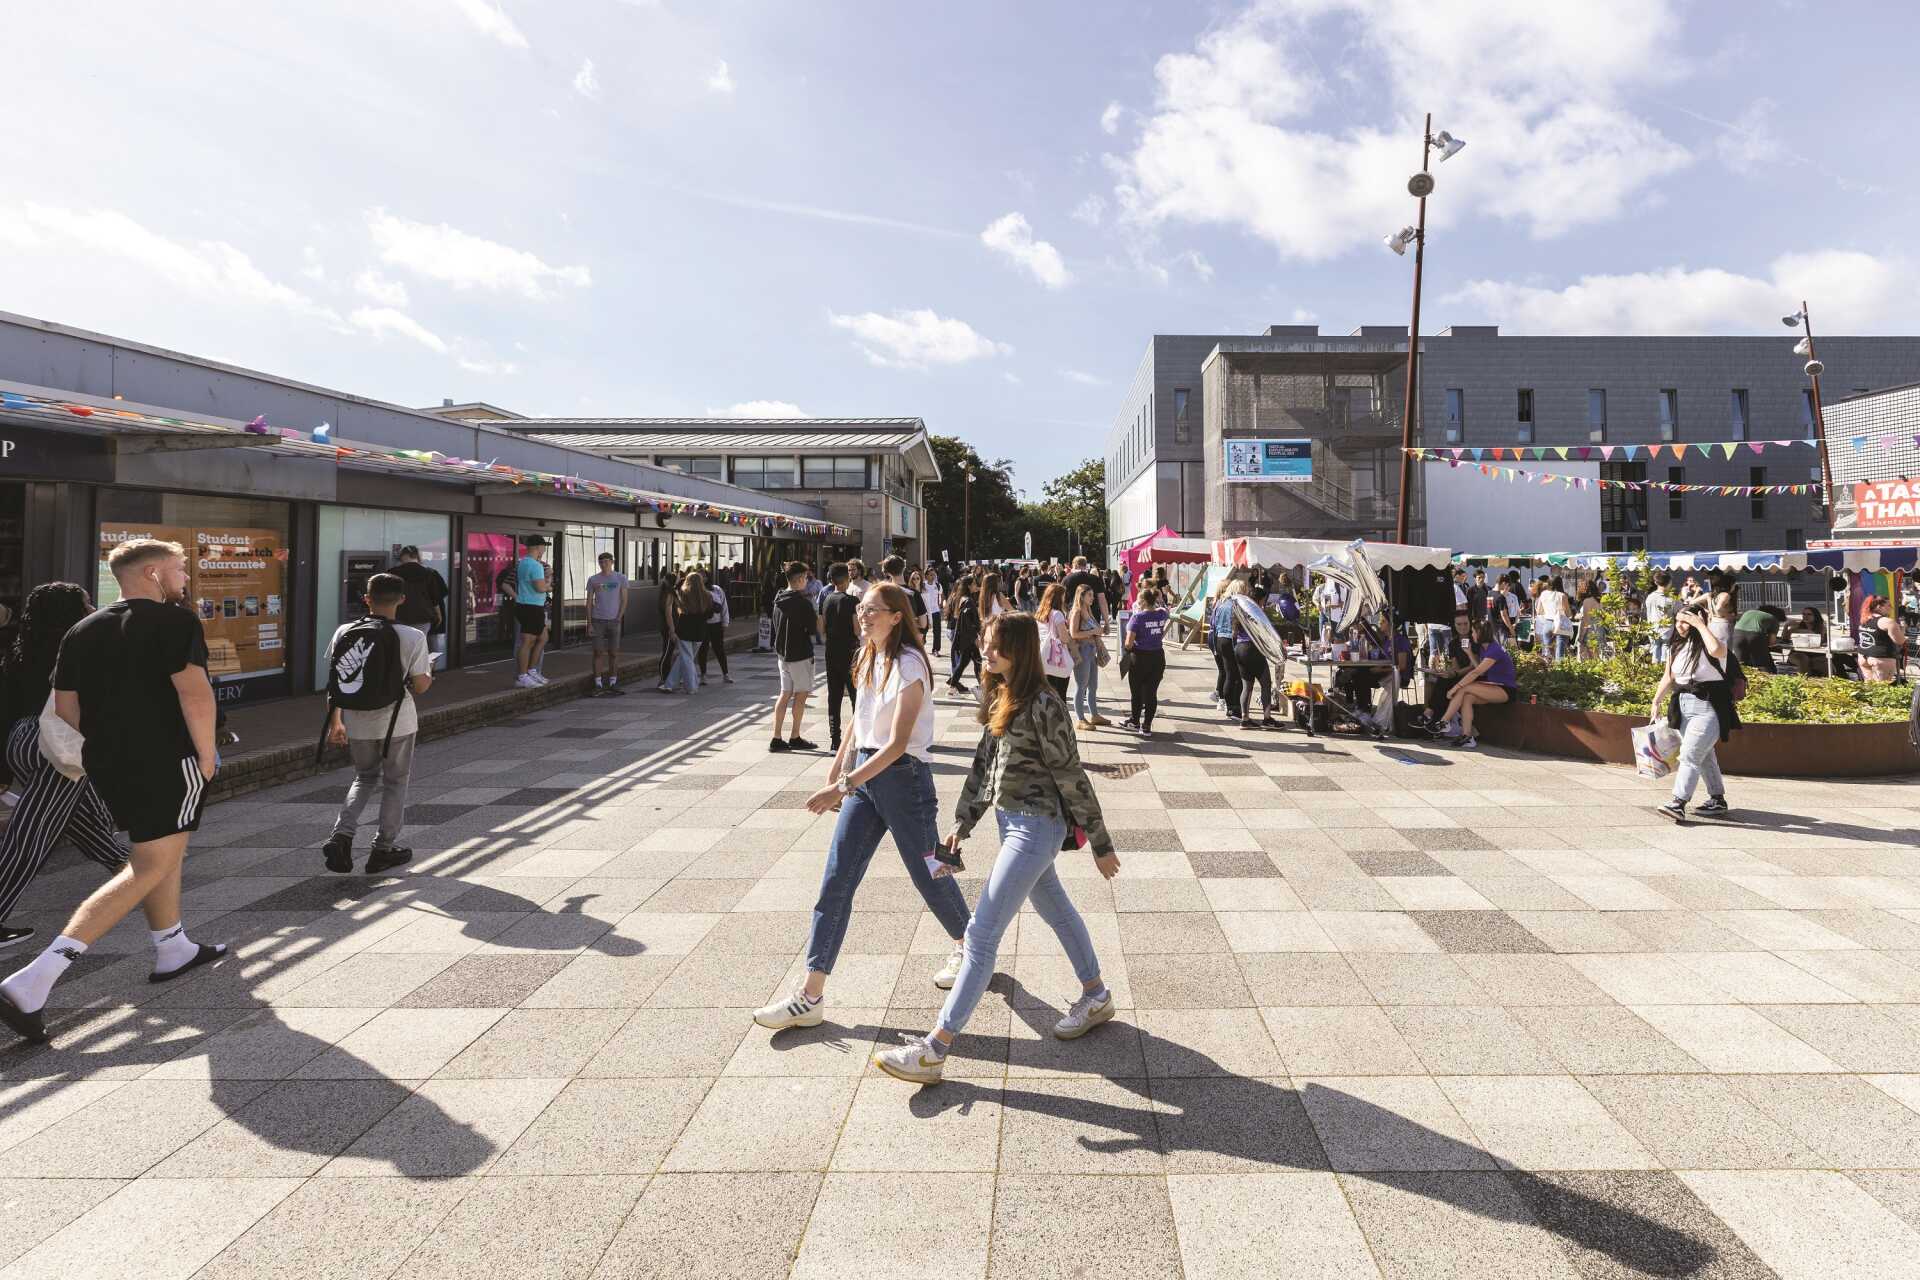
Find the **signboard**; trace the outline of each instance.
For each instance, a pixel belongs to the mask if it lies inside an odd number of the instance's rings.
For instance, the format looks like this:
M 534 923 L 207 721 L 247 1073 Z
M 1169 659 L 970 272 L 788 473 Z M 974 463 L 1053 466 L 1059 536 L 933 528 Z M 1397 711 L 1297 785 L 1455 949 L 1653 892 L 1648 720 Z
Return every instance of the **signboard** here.
M 889 499 L 891 536 L 910 537 L 915 536 L 917 525 L 915 508 L 909 504 Z
M 1308 439 L 1228 439 L 1223 441 L 1224 459 L 1224 480 L 1234 483 L 1306 483 L 1312 480 L 1312 441 Z
M 1883 481 L 1857 482 L 1854 487 L 1855 528 L 1920 528 L 1920 480 L 1900 479 Z
M 0 477 L 45 476 L 80 481 L 111 482 L 114 478 L 114 461 L 106 438 L 8 424 L 0 429 Z
M 284 586 L 287 554 L 278 531 L 228 527 L 130 526 L 123 522 L 99 528 L 98 603 L 104 605 L 119 599 L 118 587 L 106 565 L 107 552 L 133 538 L 177 542 L 187 549 L 188 603 L 200 616 L 209 651 L 209 674 L 215 678 L 280 672 L 285 664 Z

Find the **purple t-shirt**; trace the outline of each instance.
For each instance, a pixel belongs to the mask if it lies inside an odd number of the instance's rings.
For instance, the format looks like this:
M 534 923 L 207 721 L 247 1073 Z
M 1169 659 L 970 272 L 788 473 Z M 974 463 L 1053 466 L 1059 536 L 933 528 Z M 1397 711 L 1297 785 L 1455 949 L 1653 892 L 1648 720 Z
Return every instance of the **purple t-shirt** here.
M 1481 678 L 1483 682 L 1514 690 L 1517 686 L 1517 675 L 1514 662 L 1509 652 L 1495 640 L 1482 647 L 1477 655 L 1480 661 L 1492 660 L 1492 664 Z
M 1169 624 L 1169 613 L 1162 608 L 1134 613 L 1128 623 L 1128 629 L 1133 641 L 1135 651 L 1148 652 L 1162 651 L 1164 634 Z

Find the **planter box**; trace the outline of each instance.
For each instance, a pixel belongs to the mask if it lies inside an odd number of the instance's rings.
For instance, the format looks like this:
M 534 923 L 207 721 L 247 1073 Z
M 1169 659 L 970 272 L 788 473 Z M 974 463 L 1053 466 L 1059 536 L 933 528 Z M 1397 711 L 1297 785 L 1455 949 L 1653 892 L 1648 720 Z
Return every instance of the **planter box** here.
M 1719 763 L 1724 773 L 1745 776 L 1862 777 L 1920 773 L 1920 757 L 1908 742 L 1908 727 L 1905 721 L 1879 724 L 1835 725 L 1766 723 L 1745 725 L 1718 747 Z M 1540 704 L 1517 703 L 1482 711 L 1476 716 L 1478 736 L 1489 744 L 1548 755 L 1632 766 L 1631 729 L 1647 722 L 1643 717 L 1563 709 Z

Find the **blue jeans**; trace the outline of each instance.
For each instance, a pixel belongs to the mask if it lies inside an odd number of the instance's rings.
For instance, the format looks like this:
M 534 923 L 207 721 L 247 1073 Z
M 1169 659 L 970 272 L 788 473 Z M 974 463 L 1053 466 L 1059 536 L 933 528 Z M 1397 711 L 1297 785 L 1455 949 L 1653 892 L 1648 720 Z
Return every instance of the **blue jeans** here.
M 1074 664 L 1074 688 L 1073 693 L 1075 714 L 1078 719 L 1087 720 L 1099 715 L 1097 703 L 1099 673 L 1098 646 L 1090 641 L 1081 646 L 1083 652 Z
M 1688 693 L 1674 695 L 1679 699 L 1682 719 L 1682 737 L 1673 795 L 1675 801 L 1683 805 L 1691 800 L 1697 784 L 1704 780 L 1709 797 L 1724 797 L 1725 787 L 1715 750 L 1719 737 L 1720 726 L 1717 713 L 1709 701 Z
M 690 693 L 697 691 L 700 683 L 695 657 L 697 644 L 687 640 L 675 640 L 676 651 L 670 671 L 663 683 L 670 690 L 683 687 Z
M 830 974 L 844 940 L 854 896 L 883 835 L 890 833 L 915 886 L 950 938 L 959 941 L 968 927 L 969 914 L 963 894 L 950 876 L 935 880 L 926 869 L 925 857 L 939 845 L 936 790 L 929 765 L 907 754 L 843 799 L 828 854 L 807 947 L 807 970 Z M 874 754 L 870 749 L 855 750 L 851 767 L 858 768 Z
M 937 1028 L 955 1036 L 965 1027 L 993 976 L 998 944 L 1024 903 L 1031 900 L 1038 915 L 1054 930 L 1083 984 L 1100 977 L 1100 967 L 1089 933 L 1053 867 L 1066 834 L 1066 825 L 1060 817 L 1046 818 L 996 811 L 1002 841 L 1000 851 L 965 934 L 963 962 L 937 1022 Z

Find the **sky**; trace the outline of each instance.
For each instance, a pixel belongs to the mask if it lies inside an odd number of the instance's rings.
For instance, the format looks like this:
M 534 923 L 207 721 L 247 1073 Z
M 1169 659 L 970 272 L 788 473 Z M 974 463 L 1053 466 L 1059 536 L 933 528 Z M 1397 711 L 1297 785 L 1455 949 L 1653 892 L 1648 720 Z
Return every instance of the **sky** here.
M 867 0 L 348 0 L 301 6 L 198 0 L 187 7 L 106 0 L 84 6 L 30 5 L 9 17 L 11 109 L 0 120 L 0 308 L 403 404 L 482 400 L 534 415 L 914 416 L 1015 465 L 1015 483 L 1036 499 L 1045 480 L 1104 452 L 1109 426 L 1152 333 L 1256 333 L 1273 323 L 1318 323 L 1327 334 L 1407 319 L 1411 262 L 1386 251 L 1381 237 L 1412 220 L 1423 111 L 1468 146 L 1433 172 L 1422 330 L 1495 322 L 1507 333 L 1780 333 L 1779 316 L 1807 298 L 1820 334 L 1919 332 L 1908 130 L 1920 100 L 1907 64 L 1920 21 L 1908 4 L 1701 0 L 1254 0 L 1223 4 L 1010 0 L 934 6 Z

